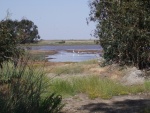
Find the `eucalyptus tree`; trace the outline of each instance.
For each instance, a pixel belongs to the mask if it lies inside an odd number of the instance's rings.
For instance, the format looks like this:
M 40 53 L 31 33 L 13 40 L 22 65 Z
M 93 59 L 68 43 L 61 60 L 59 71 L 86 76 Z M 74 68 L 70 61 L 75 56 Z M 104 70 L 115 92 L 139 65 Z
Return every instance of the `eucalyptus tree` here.
M 0 23 L 0 66 L 2 66 L 2 63 L 6 61 L 17 59 L 18 59 L 21 54 L 22 56 L 23 51 L 25 51 L 21 48 L 20 44 L 31 43 L 32 43 L 38 40 L 40 37 L 38 33 L 38 28 L 32 21 L 23 19 L 24 20 L 19 21 L 15 20 L 8 19 L 4 20 L 1 20 Z
M 34 24 L 35 23 L 31 21 L 26 19 L 24 19 L 19 22 L 18 23 L 17 30 L 17 34 L 18 38 L 22 39 L 20 41 L 21 44 L 29 43 L 33 43 L 37 41 L 39 38 L 40 40 L 40 37 L 38 31 L 38 27 Z
M 88 3 L 90 4 L 89 5 L 91 10 L 90 15 L 90 21 L 96 21 L 97 23 L 96 32 L 95 32 L 97 37 L 99 37 L 100 43 L 103 48 L 104 52 L 104 57 L 108 63 L 110 61 L 124 65 L 127 64 L 134 65 L 141 69 L 150 67 L 150 1 L 148 0 L 93 0 Z
M 17 38 L 16 37 L 16 33 L 15 33 L 16 31 L 14 29 L 17 23 L 17 21 L 7 20 L 4 21 L 3 19 L 1 22 L 0 20 L 0 67 L 2 67 L 2 63 L 6 61 L 13 60 L 13 58 L 17 58 L 22 54 L 22 50 L 19 46 L 19 44 L 20 40 Z

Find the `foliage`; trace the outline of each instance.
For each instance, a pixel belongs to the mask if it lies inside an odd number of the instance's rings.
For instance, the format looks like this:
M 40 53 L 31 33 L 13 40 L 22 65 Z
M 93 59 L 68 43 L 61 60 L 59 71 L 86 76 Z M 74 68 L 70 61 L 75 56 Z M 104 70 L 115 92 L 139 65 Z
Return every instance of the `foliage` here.
M 150 113 L 150 108 L 148 107 L 145 108 L 141 110 L 143 111 L 140 113 Z
M 29 62 L 28 62 L 23 58 L 18 58 L 24 53 L 24 49 L 19 46 L 20 43 L 32 42 L 36 39 L 40 37 L 36 34 L 38 34 L 37 27 L 32 21 L 27 20 L 23 20 L 19 22 L 7 19 L 5 20 L 0 21 L 0 67 L 1 65 L 0 72 L 0 109 L 1 113 L 55 113 L 59 112 L 62 107 L 61 103 L 62 97 L 59 95 L 54 94 L 56 93 L 47 92 L 49 88 L 49 86 L 47 79 L 43 70 L 37 71 L 37 69 L 33 68 Z
M 45 59 L 46 55 L 44 52 L 40 53 L 41 52 L 37 53 L 34 53 L 34 54 L 30 52 L 26 51 L 28 52 L 25 52 L 24 56 L 29 56 L 31 61 L 47 61 L 46 57 Z
M 40 40 L 40 37 L 38 33 L 38 28 L 33 22 L 29 20 L 24 19 L 22 20 L 19 22 L 18 21 L 18 26 L 16 26 L 17 28 L 17 32 L 16 32 L 18 36 L 16 36 L 22 40 L 19 42 L 23 44 L 28 43 L 32 43 L 38 40 L 39 38 Z
M 53 94 L 55 93 L 48 92 L 49 86 L 49 82 L 45 74 L 42 70 L 38 71 L 32 67 L 27 65 L 27 62 L 23 63 L 24 62 L 21 62 L 18 67 L 14 67 L 14 65 L 10 63 L 7 63 L 3 64 L 3 67 L 5 68 L 0 69 L 0 109 L 1 113 L 55 113 L 59 112 L 62 107 L 61 103 L 62 97 L 59 95 Z
M 24 20 L 18 21 L 16 20 L 14 21 L 10 19 L 8 19 L 0 21 L 0 65 L 2 68 L 2 63 L 6 61 L 12 60 L 16 62 L 17 63 L 18 58 L 24 53 L 23 48 L 21 48 L 19 44 L 26 43 L 32 43 L 39 39 L 38 31 L 37 27 L 32 21 L 23 19 Z
M 14 28 L 16 25 L 16 21 L 13 22 L 12 20 L 5 20 L 7 21 L 2 20 L 0 23 L 0 65 L 2 68 L 2 63 L 5 61 L 12 60 L 13 58 L 17 58 L 16 59 L 21 55 L 23 51 L 21 50 L 24 50 L 19 47 L 19 39 L 16 38 L 16 34 L 14 32 Z
M 96 32 L 95 32 L 97 37 L 98 35 L 100 42 L 100 43 L 104 51 L 104 57 L 108 62 L 110 61 L 122 64 L 122 65 L 127 64 L 131 64 L 139 68 L 139 69 L 148 68 L 150 65 L 150 49 L 149 51 L 150 43 L 150 1 L 148 0 L 93 0 L 89 3 L 90 9 L 91 7 L 90 18 L 88 18 L 92 21 L 96 21 L 97 23 Z
M 39 38 L 40 40 L 40 37 L 38 33 L 38 27 L 31 21 L 26 19 L 22 19 L 21 21 L 14 20 L 14 21 L 10 19 L 5 19 L 7 20 L 2 20 L 0 23 L 1 26 L 5 26 L 5 28 L 1 27 L 2 30 L 7 30 L 7 32 L 11 34 L 14 39 L 15 40 L 19 43 L 23 44 L 27 43 L 31 43 L 36 42 Z M 9 31 L 11 28 L 11 32 Z M 5 35 L 4 39 L 6 37 Z

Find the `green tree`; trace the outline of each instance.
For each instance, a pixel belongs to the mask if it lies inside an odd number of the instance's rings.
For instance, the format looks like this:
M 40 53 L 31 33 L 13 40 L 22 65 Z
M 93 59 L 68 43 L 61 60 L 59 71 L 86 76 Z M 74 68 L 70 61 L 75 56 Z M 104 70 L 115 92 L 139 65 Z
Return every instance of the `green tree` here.
M 21 54 L 22 56 L 23 50 L 23 48 L 21 48 L 20 44 L 31 43 L 36 42 L 40 37 L 38 33 L 38 28 L 32 21 L 23 19 L 24 20 L 19 21 L 15 20 L 12 20 L 8 18 L 5 20 L 0 21 L 0 65 L 2 68 L 2 63 L 5 61 L 13 60 L 13 61 L 18 59 Z
M 20 55 L 24 54 L 23 53 L 23 48 L 21 48 L 20 43 L 23 43 L 23 41 L 28 42 L 28 41 L 32 42 L 38 37 L 34 37 L 38 34 L 37 28 L 33 23 L 33 22 L 26 20 L 22 20 L 21 22 L 15 21 L 13 21 L 7 18 L 8 19 L 0 21 L 0 68 L 1 66 L 0 73 L 0 109 L 1 113 L 53 113 L 57 113 L 62 109 L 63 105 L 61 104 L 62 98 L 60 95 L 56 95 L 55 93 L 51 93 L 47 90 L 49 90 L 49 84 L 46 80 L 45 72 L 38 71 L 34 68 L 31 66 L 29 66 L 27 61 L 20 62 L 18 67 L 14 66 L 16 65 L 10 65 L 12 64 L 7 62 L 11 60 L 14 62 L 14 60 L 19 59 Z
M 0 23 L 0 65 L 2 68 L 2 63 L 6 61 L 13 60 L 13 58 L 19 58 L 19 56 L 23 53 L 20 51 L 24 50 L 19 47 L 19 39 L 16 38 L 16 33 L 14 33 L 15 31 L 14 32 L 14 28 L 16 25 L 16 20 L 15 22 L 11 20 L 2 20 Z
M 93 0 L 89 2 L 90 9 L 91 7 L 90 18 L 88 18 L 92 21 L 96 21 L 97 22 L 96 33 L 97 37 L 99 37 L 100 43 L 104 51 L 104 57 L 108 63 L 110 61 L 121 64 L 131 64 L 139 68 L 139 69 L 148 68 L 150 63 L 150 1 L 148 0 Z
M 16 26 L 17 28 L 17 37 L 21 39 L 20 43 L 22 44 L 29 43 L 33 43 L 37 41 L 39 38 L 40 40 L 40 37 L 38 33 L 38 28 L 33 22 L 29 20 L 24 19 L 22 20 L 19 22 L 18 21 L 18 26 Z

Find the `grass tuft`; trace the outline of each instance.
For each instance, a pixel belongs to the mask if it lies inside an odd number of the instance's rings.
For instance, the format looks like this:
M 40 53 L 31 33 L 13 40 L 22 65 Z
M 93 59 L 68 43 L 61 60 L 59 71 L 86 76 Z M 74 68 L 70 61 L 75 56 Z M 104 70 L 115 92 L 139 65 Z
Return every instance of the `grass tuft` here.
M 124 86 L 121 84 L 116 82 L 109 79 L 99 78 L 101 77 L 95 76 L 87 76 L 85 77 L 71 77 L 70 79 L 66 80 L 58 79 L 53 81 L 52 86 L 53 86 L 52 89 L 53 91 L 63 95 L 73 95 L 79 93 L 84 93 L 88 94 L 91 99 L 95 98 L 100 97 L 104 99 L 108 99 L 114 96 L 121 95 L 125 95 L 133 93 L 135 94 L 141 92 L 150 91 L 149 86 L 149 82 L 146 82 L 145 85 L 128 86 Z
M 98 64 L 98 60 L 96 59 L 91 59 L 93 60 L 89 60 L 81 62 L 80 64 Z
M 70 75 L 82 73 L 84 70 L 85 69 L 81 66 L 77 64 L 76 65 L 72 65 L 72 66 L 69 65 L 56 67 L 51 71 L 57 75 L 64 74 L 72 74 Z
M 150 80 L 148 80 L 144 83 L 145 87 L 145 90 L 150 91 Z

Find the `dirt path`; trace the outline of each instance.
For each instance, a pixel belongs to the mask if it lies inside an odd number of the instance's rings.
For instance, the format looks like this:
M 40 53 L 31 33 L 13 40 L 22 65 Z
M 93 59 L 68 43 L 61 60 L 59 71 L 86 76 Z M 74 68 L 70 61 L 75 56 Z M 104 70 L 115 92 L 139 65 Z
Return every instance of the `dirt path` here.
M 135 95 L 117 96 L 116 96 L 109 100 L 105 100 L 103 99 L 97 98 L 93 100 L 89 99 L 86 95 L 82 94 L 78 94 L 73 97 L 67 98 L 63 100 L 63 103 L 66 103 L 65 107 L 62 109 L 62 113 L 144 113 L 150 113 L 146 111 L 146 110 L 150 109 L 150 96 L 149 94 Z

